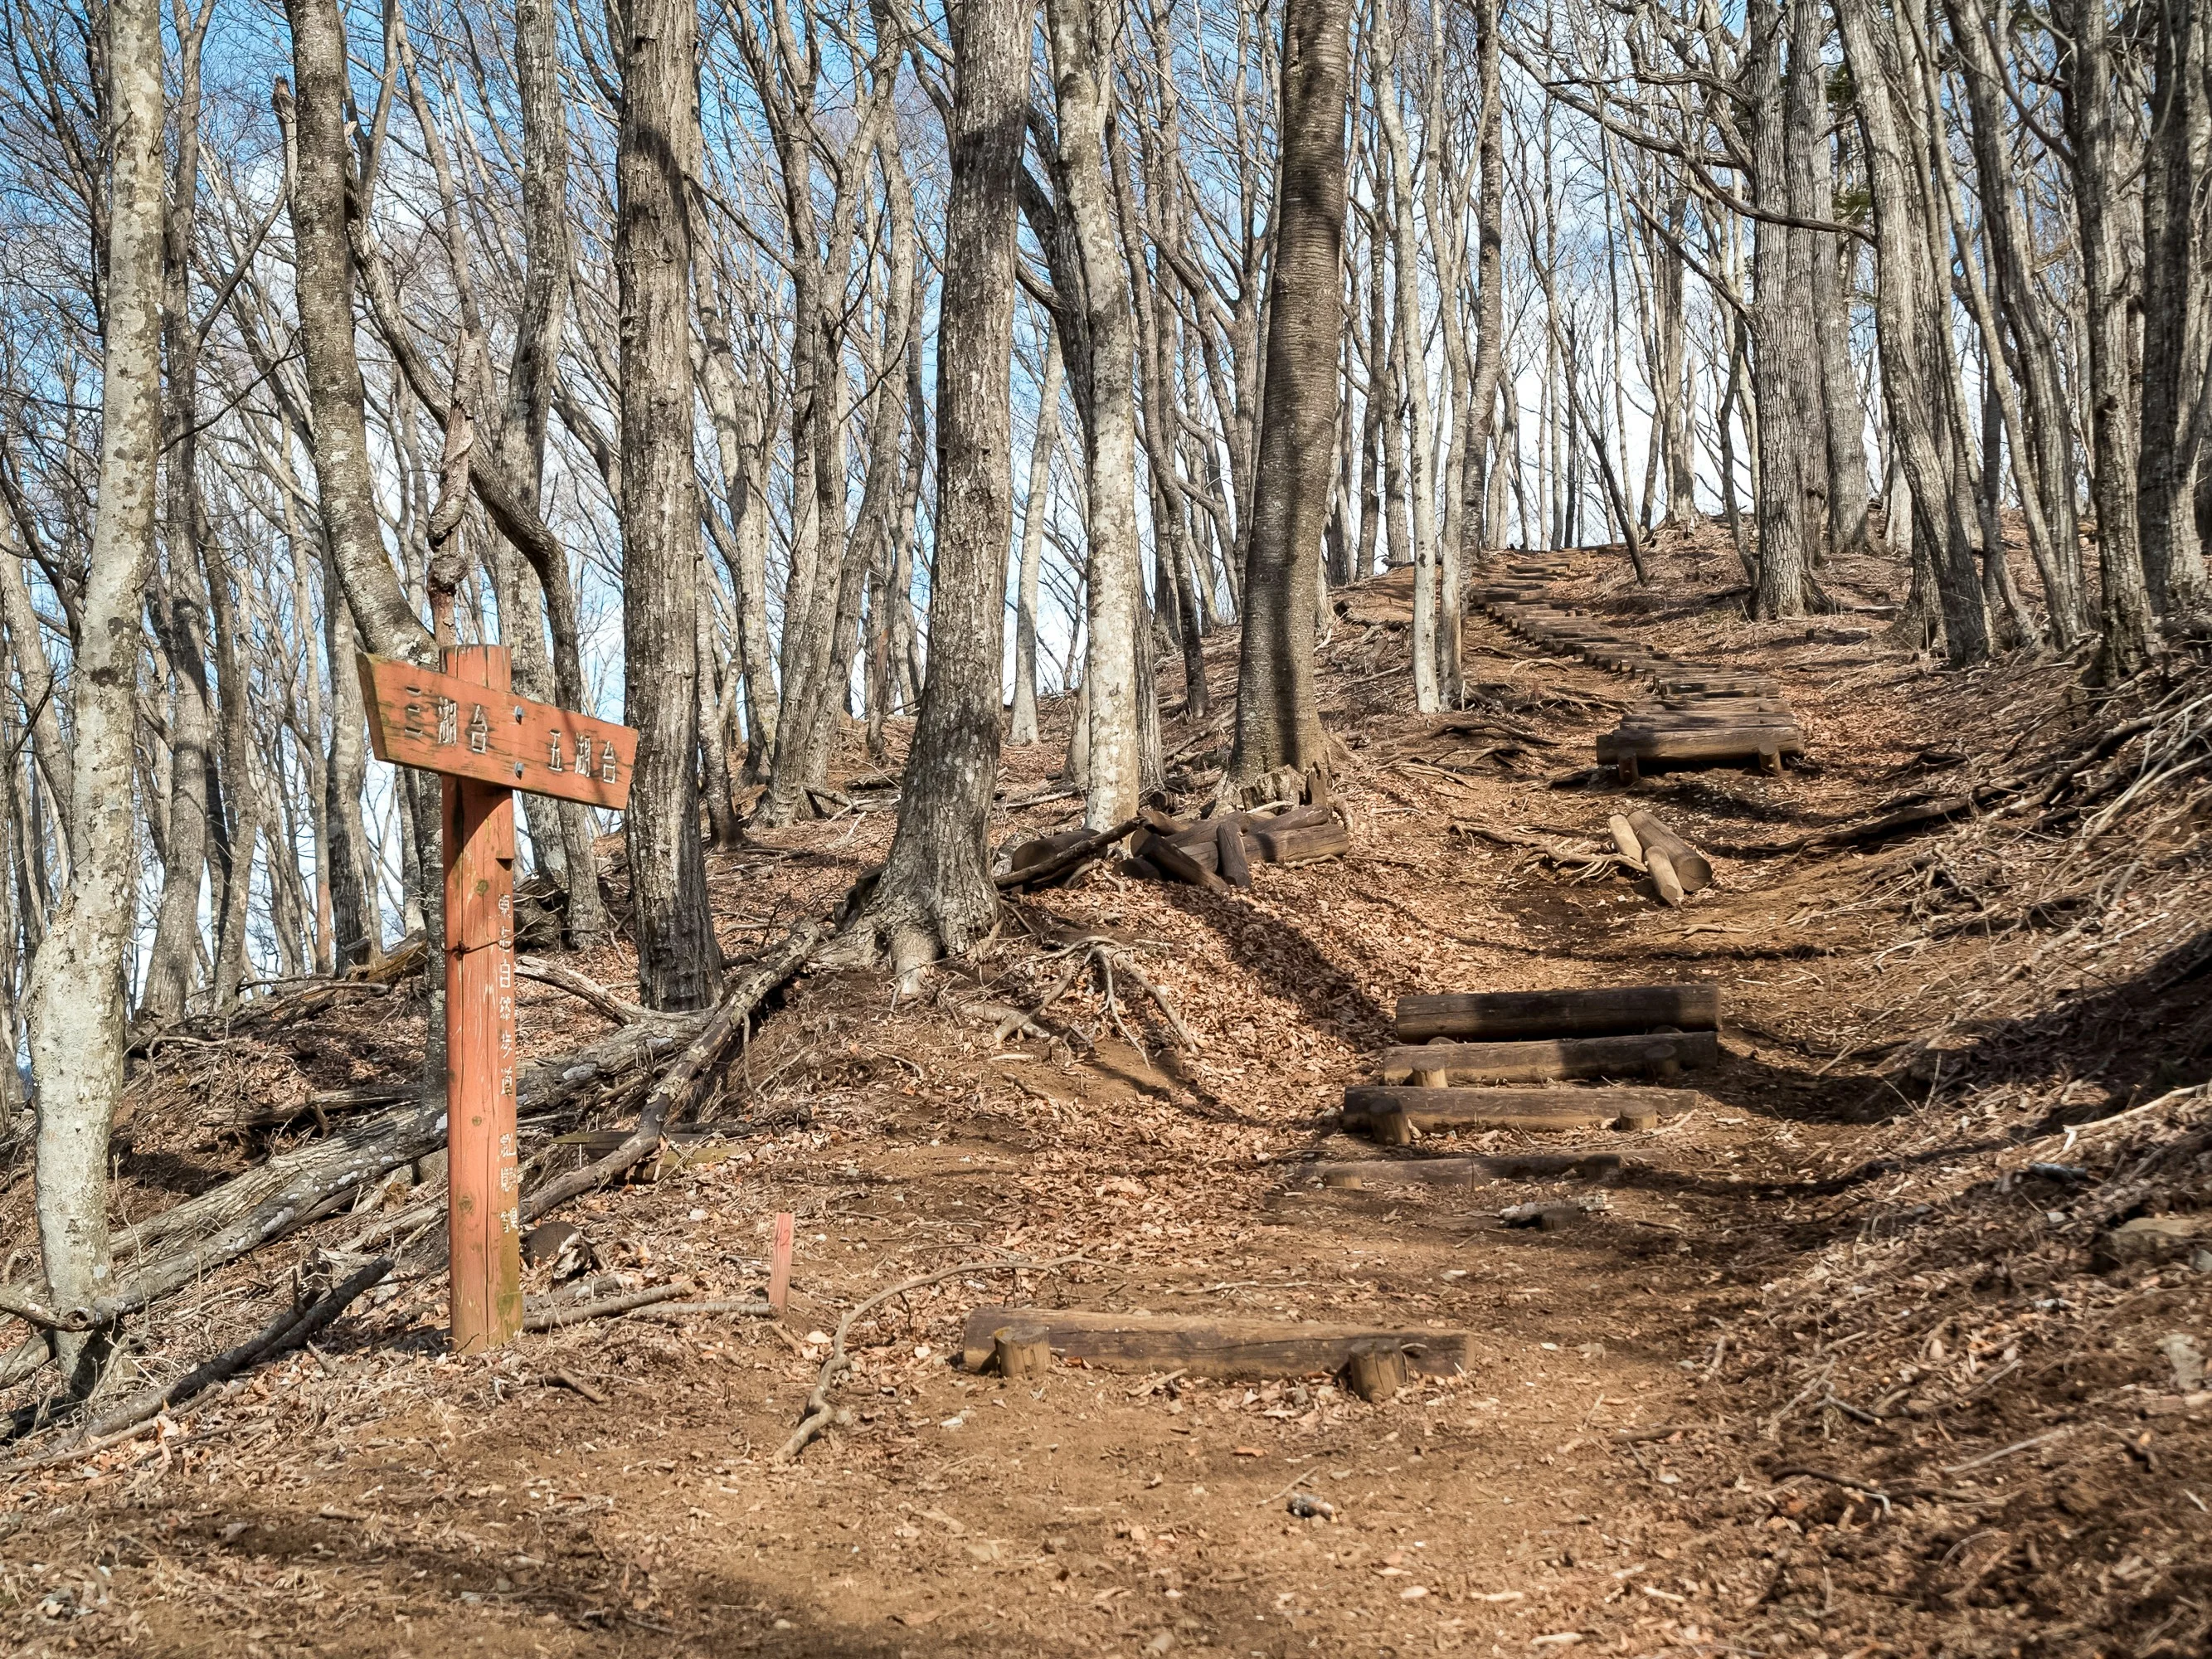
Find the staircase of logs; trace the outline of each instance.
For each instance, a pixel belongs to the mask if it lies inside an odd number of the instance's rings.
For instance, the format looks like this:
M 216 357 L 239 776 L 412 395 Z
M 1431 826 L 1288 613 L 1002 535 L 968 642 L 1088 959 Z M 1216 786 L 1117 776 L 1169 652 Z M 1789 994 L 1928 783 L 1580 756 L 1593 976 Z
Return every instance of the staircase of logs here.
M 1573 654 L 1612 672 L 1649 680 L 1650 694 L 1628 709 L 1618 727 L 1596 739 L 1596 759 L 1616 766 L 1624 782 L 1633 782 L 1646 766 L 1679 767 L 1747 763 L 1778 772 L 1784 758 L 1804 753 L 1802 733 L 1777 681 L 1763 673 L 1697 665 L 1613 632 L 1591 618 L 1587 611 L 1549 599 L 1549 583 L 1571 574 L 1563 560 L 1524 556 L 1510 559 L 1502 575 L 1470 586 L 1469 599 L 1508 630 L 1553 654 Z
M 1687 1068 L 1711 1065 L 1718 1059 L 1719 989 L 1712 984 L 1676 984 L 1565 990 L 1408 995 L 1399 999 L 1394 1013 L 1397 1044 L 1382 1051 L 1376 1084 L 1346 1088 L 1342 1109 L 1345 1127 L 1365 1130 L 1384 1144 L 1405 1145 L 1436 1130 L 1617 1128 L 1643 1130 L 1690 1108 L 1692 1092 L 1666 1086 Z

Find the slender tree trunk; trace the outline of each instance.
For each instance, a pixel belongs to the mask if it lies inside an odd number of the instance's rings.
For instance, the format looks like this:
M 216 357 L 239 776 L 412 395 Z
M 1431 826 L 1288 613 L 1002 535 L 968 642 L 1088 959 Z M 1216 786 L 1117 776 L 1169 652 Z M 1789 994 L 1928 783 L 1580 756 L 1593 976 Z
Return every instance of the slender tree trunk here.
M 1006 568 L 1012 524 L 1010 400 L 1013 316 L 1015 185 L 1024 140 L 1033 7 L 1025 0 L 968 0 L 956 15 L 954 86 L 938 349 L 938 490 L 928 666 L 902 786 L 902 812 L 885 867 L 850 938 L 860 954 L 887 953 L 893 969 L 908 982 L 936 956 L 969 951 L 989 932 L 999 906 L 988 868 L 988 817 L 998 769 Z
M 1396 66 L 1396 26 L 1389 0 L 1377 0 L 1372 38 L 1376 103 L 1382 130 L 1389 170 L 1399 360 L 1405 383 L 1409 463 L 1413 575 L 1411 641 L 1416 708 L 1425 714 L 1442 707 L 1437 673 L 1437 622 L 1438 542 L 1433 473 L 1434 426 L 1425 355 L 1425 332 L 1420 315 L 1420 262 L 1414 211 L 1415 183 L 1409 145 L 1400 108 Z
M 1234 750 L 1224 785 L 1244 788 L 1285 764 L 1304 773 L 1328 764 L 1316 697 L 1313 660 L 1318 557 L 1328 507 L 1328 457 L 1340 397 L 1337 368 L 1343 322 L 1340 291 L 1346 195 L 1345 125 L 1349 85 L 1347 0 L 1285 0 L 1280 59 L 1282 129 L 1279 226 L 1270 283 L 1265 403 L 1246 582 Z
M 1047 331 L 1037 424 L 1031 450 L 1027 494 L 1023 511 L 1021 562 L 1018 579 L 1013 699 L 1008 739 L 1014 744 L 1032 744 L 1039 740 L 1036 709 L 1036 618 L 1046 516 L 1050 511 L 1052 461 L 1059 434 L 1059 409 L 1062 371 L 1057 331 Z
M 616 162 L 617 209 L 614 253 L 619 308 L 626 721 L 641 732 L 626 826 L 642 1001 L 657 1010 L 700 1009 L 715 1000 L 721 963 L 706 889 L 695 759 L 698 744 L 696 623 L 701 532 L 693 451 L 690 280 L 693 241 L 689 174 L 701 148 L 695 62 L 698 21 L 695 0 L 629 0 L 623 58 L 623 99 Z
M 1989 35 L 1990 21 L 1980 0 L 1951 0 L 1950 15 L 1971 115 L 1969 127 L 1983 206 L 1982 222 L 1992 258 L 1999 308 L 2014 343 L 2020 370 L 2022 420 L 2013 427 L 2014 465 L 2023 496 L 2036 495 L 2045 527 L 2046 563 L 2040 566 L 2051 634 L 2060 649 L 2070 648 L 2094 629 L 2085 592 L 2076 511 L 2075 428 L 2054 339 L 2028 263 L 2028 236 L 2002 137 L 2005 110 L 2002 69 Z
M 337 0 L 287 0 L 297 89 L 295 105 L 280 82 L 276 96 L 280 118 L 293 123 L 297 161 L 289 204 L 295 243 L 295 289 L 313 436 L 312 448 L 324 541 L 356 626 L 372 653 L 429 664 L 435 660 L 434 642 L 403 590 L 386 550 L 377 512 L 367 437 L 365 394 L 355 338 L 354 267 L 348 224 L 350 177 L 347 41 Z M 410 804 L 410 838 L 417 848 L 439 842 L 438 793 L 407 784 L 401 797 Z M 442 884 L 416 859 L 409 897 L 429 937 L 442 928 Z M 433 1029 L 441 1023 L 444 957 L 430 952 Z M 444 1074 L 442 1046 L 434 1040 L 425 1057 L 425 1076 L 435 1080 Z
M 109 1285 L 107 1194 L 109 1129 L 123 1084 L 125 962 L 137 894 L 133 779 L 141 611 L 154 562 L 159 461 L 163 434 L 161 374 L 163 213 L 164 55 L 159 0 L 112 0 L 106 11 L 108 211 L 105 260 L 100 473 L 92 544 L 82 592 L 72 679 L 74 772 L 70 878 L 49 920 L 26 996 L 31 1065 L 40 1093 L 35 1152 L 36 1210 L 48 1297 L 67 1310 L 90 1303 Z M 57 1335 L 54 1347 L 72 1393 L 89 1393 L 109 1347 L 105 1339 Z
M 1955 381 L 1948 378 L 1948 312 L 1945 292 L 1929 265 L 1921 183 L 1909 161 L 1897 95 L 1911 84 L 1887 20 L 1874 16 L 1866 0 L 1838 0 L 1837 13 L 1858 98 L 1877 231 L 1876 327 L 1888 418 L 1916 506 L 1915 553 L 1940 596 L 1948 657 L 1955 666 L 1978 662 L 1989 654 L 1989 632 L 1985 603 L 1968 529 L 1954 483 L 1948 398 L 1955 395 Z
M 1085 823 L 1095 830 L 1133 817 L 1142 792 L 1138 630 L 1144 605 L 1140 550 L 1136 520 L 1134 356 L 1129 294 L 1105 172 L 1112 94 L 1111 41 L 1118 36 L 1119 8 L 1108 0 L 1045 0 L 1058 118 L 1054 181 L 1079 261 L 1085 327 L 1062 343 L 1070 356 L 1085 355 L 1086 396 L 1077 400 L 1085 422 L 1088 556 L 1086 681 L 1090 776 Z

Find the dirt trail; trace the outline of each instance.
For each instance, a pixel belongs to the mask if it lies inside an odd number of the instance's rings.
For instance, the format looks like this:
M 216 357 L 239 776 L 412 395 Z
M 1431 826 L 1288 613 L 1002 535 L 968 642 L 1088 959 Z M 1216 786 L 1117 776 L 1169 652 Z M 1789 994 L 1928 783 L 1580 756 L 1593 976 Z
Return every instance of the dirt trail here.
M 1899 1652 L 2094 1649 L 2095 1620 L 2058 1597 L 1994 1593 L 2023 1528 L 1951 1495 L 1920 1504 L 1832 1478 L 1865 1440 L 1917 1460 L 1940 1421 L 1788 1400 L 1820 1340 L 1775 1323 L 1772 1287 L 1880 1224 L 1862 1206 L 1923 1126 L 1899 1037 L 1941 1026 L 1966 968 L 1895 972 L 1896 908 L 1865 902 L 1860 858 L 1716 858 L 1717 887 L 1680 912 L 1613 875 L 1585 879 L 1486 830 L 1577 844 L 1599 836 L 1622 793 L 1588 762 L 1632 683 L 1469 622 L 1473 723 L 1413 717 L 1397 601 L 1385 581 L 1342 594 L 1322 679 L 1357 846 L 1341 862 L 1260 871 L 1249 893 L 1212 894 L 1098 877 L 1031 898 L 998 948 L 899 1006 L 874 979 L 816 976 L 767 1022 L 707 1118 L 743 1132 L 737 1158 L 572 1206 L 606 1270 L 641 1284 L 681 1275 L 726 1294 L 758 1285 L 775 1212 L 801 1218 L 791 1320 L 619 1321 L 527 1340 L 496 1363 L 443 1358 L 434 1280 L 405 1286 L 324 1350 L 276 1367 L 154 1437 L 0 1488 L 0 1637 L 27 1653 L 1190 1655 Z M 1315 1160 L 1381 1155 L 1334 1125 L 1342 1087 L 1368 1079 L 1401 993 L 1684 980 L 1723 987 L 1722 1062 L 1687 1077 L 1698 1109 L 1651 1133 L 1457 1136 L 1445 1150 L 1609 1151 L 1626 1164 L 1606 1182 L 1324 1188 Z M 1782 676 L 1806 732 L 1808 763 L 1777 778 L 1733 769 L 1649 779 L 1635 796 L 1709 848 L 1767 842 L 1849 821 L 1948 761 L 1964 708 L 1991 719 L 1992 688 L 1936 681 L 1850 618 L 1753 629 L 1715 604 L 1720 560 L 1681 548 L 1650 595 L 1626 595 L 1606 555 L 1577 563 L 1622 629 Z M 1250 1386 L 1066 1369 L 1034 1385 L 965 1375 L 946 1361 L 969 1308 L 1022 1303 L 1468 1329 L 1476 1340 L 1471 1373 L 1372 1406 L 1316 1377 Z M 718 864 L 715 891 L 734 951 L 842 888 L 886 842 L 885 814 L 797 830 Z M 1029 1008 L 1064 969 L 1066 941 L 1096 934 L 1125 944 L 1198 1039 L 1188 1052 L 1126 984 L 1112 1012 L 1091 978 L 1054 1010 L 1079 1040 L 995 1042 L 988 1002 Z M 971 1260 L 986 1265 L 897 1301 L 856 1328 L 836 1425 L 791 1468 L 775 1464 L 843 1310 L 900 1279 Z M 193 1316 L 210 1328 L 263 1318 L 280 1268 L 262 1258 Z M 605 1028 L 576 1004 L 533 987 L 523 1024 L 569 1048 Z M 1509 1206 L 1599 1194 L 1608 1207 L 1558 1233 L 1499 1225 Z M 1046 795 L 1059 752 L 1050 742 L 1008 758 L 1010 797 Z M 1065 795 L 1008 814 L 1006 838 L 1066 823 Z M 2192 1441 L 2158 1477 L 2179 1492 L 2203 1449 Z M 1170 722 L 1168 746 L 1198 757 L 1213 739 Z M 2201 1514 L 2167 1515 L 2202 1563 Z M 409 1014 L 385 1009 L 375 1030 L 404 1048 Z M 1234 675 L 1226 642 L 1208 660 L 1219 697 Z M 1931 1166 L 1974 1144 L 1963 1121 Z M 996 1266 L 1076 1256 L 1048 1273 Z

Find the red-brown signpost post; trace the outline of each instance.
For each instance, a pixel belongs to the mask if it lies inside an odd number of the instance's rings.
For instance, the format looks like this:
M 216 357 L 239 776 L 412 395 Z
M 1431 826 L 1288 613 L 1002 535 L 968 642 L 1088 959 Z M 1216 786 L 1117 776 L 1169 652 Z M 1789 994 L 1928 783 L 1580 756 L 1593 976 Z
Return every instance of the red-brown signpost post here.
M 358 667 L 376 757 L 441 775 L 445 920 L 451 1340 L 455 1352 L 481 1352 L 505 1345 L 522 1323 L 515 1083 L 516 1039 L 513 884 L 515 849 L 513 793 L 517 788 L 619 811 L 626 806 L 638 735 L 633 729 L 512 695 L 509 652 L 502 647 L 447 647 L 440 672 L 396 659 L 360 655 Z

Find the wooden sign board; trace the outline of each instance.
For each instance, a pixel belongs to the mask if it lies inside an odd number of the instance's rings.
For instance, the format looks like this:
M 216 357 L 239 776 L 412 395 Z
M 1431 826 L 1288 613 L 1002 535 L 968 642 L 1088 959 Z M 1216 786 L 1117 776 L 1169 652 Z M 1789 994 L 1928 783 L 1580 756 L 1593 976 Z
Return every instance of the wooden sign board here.
M 639 736 L 635 730 L 512 695 L 510 652 L 502 646 L 447 647 L 440 671 L 362 653 L 356 659 L 376 756 L 441 775 L 451 1340 L 455 1352 L 482 1353 L 511 1342 L 523 1322 L 515 1107 L 517 1031 L 512 893 L 515 848 L 513 790 L 520 789 L 617 810 L 626 805 Z
M 626 808 L 638 736 L 631 728 L 520 696 L 406 661 L 359 653 L 357 666 L 369 722 L 373 752 L 381 761 L 615 810 Z

